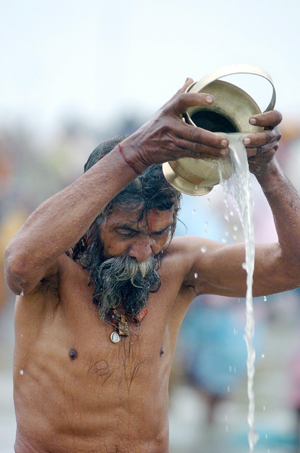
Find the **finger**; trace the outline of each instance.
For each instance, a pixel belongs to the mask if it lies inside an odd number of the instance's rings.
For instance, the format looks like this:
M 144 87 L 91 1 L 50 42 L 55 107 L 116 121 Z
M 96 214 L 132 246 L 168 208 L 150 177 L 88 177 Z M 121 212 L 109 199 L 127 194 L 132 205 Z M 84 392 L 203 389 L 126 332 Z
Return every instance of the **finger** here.
M 265 112 L 254 116 L 250 118 L 249 122 L 253 125 L 263 127 L 272 128 L 277 126 L 281 123 L 282 119 L 282 117 L 281 113 L 276 110 L 272 110 L 272 111 Z
M 181 115 L 186 112 L 189 107 L 200 106 L 208 106 L 213 104 L 214 100 L 213 96 L 209 94 L 203 93 L 182 93 L 174 98 L 172 103 L 168 106 L 171 112 L 176 115 Z
M 220 155 L 220 150 L 224 151 L 221 154 L 225 155 L 229 153 L 228 146 L 228 139 L 223 136 L 222 134 L 214 133 L 204 129 L 183 123 L 181 128 L 177 131 L 176 135 L 178 140 L 183 140 L 185 144 L 183 146 L 187 147 L 193 151 L 204 152 L 206 148 L 202 147 L 208 147 L 210 155 L 213 150 L 216 155 Z
M 268 144 L 251 148 L 246 148 L 248 158 L 256 158 L 254 159 L 267 157 L 271 154 L 274 154 L 277 150 L 279 146 L 279 142 L 273 142 Z
M 171 104 L 173 100 L 177 98 L 180 94 L 185 92 L 190 85 L 194 82 L 193 79 L 189 78 L 187 78 L 183 86 L 173 95 L 171 99 L 170 99 L 162 106 L 160 110 L 162 110 L 164 109 Z
M 178 137 L 176 144 L 177 147 L 189 152 L 189 154 L 186 154 L 186 157 L 191 157 L 196 159 L 206 157 L 214 157 L 219 158 L 229 154 L 229 148 L 220 148 L 215 146 L 211 146 L 206 144 L 193 141 L 186 140 Z
M 184 93 L 190 85 L 194 83 L 193 79 L 191 78 L 187 78 L 183 86 L 179 89 L 175 95 L 176 96 L 177 94 Z
M 281 136 L 280 132 L 278 127 L 276 127 L 271 130 L 265 130 L 261 132 L 258 133 L 245 136 L 243 140 L 244 145 L 248 148 L 252 148 L 266 145 L 267 144 L 277 142 L 280 140 Z
M 247 151 L 247 155 L 249 162 L 260 163 L 265 163 L 266 158 L 268 161 L 276 152 L 276 148 L 272 148 L 268 150 L 266 150 L 262 147 L 257 147 L 259 148 L 252 149 L 249 153 L 249 155 Z

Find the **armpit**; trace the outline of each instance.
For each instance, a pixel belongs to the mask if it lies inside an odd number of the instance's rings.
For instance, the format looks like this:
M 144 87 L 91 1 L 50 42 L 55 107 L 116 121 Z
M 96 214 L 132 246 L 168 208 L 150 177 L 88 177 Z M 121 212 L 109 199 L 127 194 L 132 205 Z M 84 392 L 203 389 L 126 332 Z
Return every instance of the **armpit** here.
M 56 299 L 58 303 L 60 299 L 58 288 L 58 277 L 57 275 L 49 278 L 43 278 L 37 288 L 37 291 L 44 295 L 48 295 L 55 299 Z

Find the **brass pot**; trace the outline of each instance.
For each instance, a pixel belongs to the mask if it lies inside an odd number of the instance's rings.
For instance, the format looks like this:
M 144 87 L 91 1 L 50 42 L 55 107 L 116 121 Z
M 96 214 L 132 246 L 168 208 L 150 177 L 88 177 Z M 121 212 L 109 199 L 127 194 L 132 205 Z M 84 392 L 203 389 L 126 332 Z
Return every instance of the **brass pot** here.
M 272 110 L 275 104 L 276 96 L 273 82 L 269 74 L 261 68 L 249 65 L 231 65 L 216 70 L 199 81 L 194 83 L 187 88 L 186 92 L 201 92 L 211 94 L 215 100 L 213 105 L 204 107 L 200 106 L 195 106 L 188 109 L 183 119 L 189 124 L 198 127 L 214 132 L 223 132 L 228 135 L 239 133 L 258 133 L 262 128 L 250 125 L 249 120 L 251 116 L 261 113 L 261 109 L 250 95 L 236 85 L 219 79 L 225 76 L 244 73 L 257 75 L 265 78 L 271 83 L 273 90 L 271 101 L 265 111 Z M 214 186 L 220 182 L 218 168 L 218 161 L 222 158 L 223 169 L 222 176 L 225 180 L 231 176 L 233 168 L 229 157 L 205 157 L 200 159 L 188 158 L 183 158 L 163 164 L 163 172 L 168 182 L 178 190 L 189 195 L 204 195 L 210 192 Z

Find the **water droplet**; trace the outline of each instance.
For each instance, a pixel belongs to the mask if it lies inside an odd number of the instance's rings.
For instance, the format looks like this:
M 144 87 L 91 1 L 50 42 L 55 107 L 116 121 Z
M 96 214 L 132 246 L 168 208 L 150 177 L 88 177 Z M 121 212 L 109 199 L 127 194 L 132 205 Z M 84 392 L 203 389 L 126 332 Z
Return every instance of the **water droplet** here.
M 208 222 L 206 220 L 204 223 L 205 226 L 208 226 Z
M 207 249 L 206 250 L 206 246 L 201 246 L 201 251 L 202 253 L 206 253 Z
M 230 386 L 227 387 L 227 392 L 230 393 Z
M 243 264 L 242 262 L 242 267 L 245 271 L 247 268 L 247 266 L 245 262 Z
M 230 212 L 230 216 L 233 216 L 234 214 L 232 210 Z
M 23 290 L 20 294 L 20 296 L 24 297 L 24 292 Z
M 22 368 L 19 373 L 21 374 L 19 375 L 23 375 L 24 374 L 24 370 Z
M 198 190 L 198 185 L 195 185 L 195 190 Z
M 266 409 L 265 405 L 264 407 L 263 405 L 263 411 L 267 410 Z
M 262 354 L 261 357 L 264 358 L 265 358 L 265 354 Z
M 208 231 L 206 230 L 205 229 L 204 233 L 207 237 L 208 234 Z
M 228 237 L 229 236 L 229 232 L 227 231 L 225 231 L 225 237 Z
M 194 276 L 197 280 L 198 277 L 198 274 L 196 273 L 195 272 Z
M 229 372 L 232 372 L 232 368 L 233 367 L 229 366 Z
M 233 228 L 234 231 L 238 231 L 238 225 L 234 225 Z
M 196 214 L 196 210 L 194 208 L 192 211 L 192 214 Z
M 263 301 L 266 302 L 267 301 L 267 297 L 265 296 L 264 295 Z
M 267 435 L 266 433 L 265 438 L 268 439 L 268 434 Z
M 227 239 L 226 238 L 222 238 L 222 243 L 226 243 L 227 241 Z
M 236 240 L 237 240 L 237 236 L 235 235 L 233 235 L 233 239 Z
M 23 338 L 23 334 L 19 335 Z

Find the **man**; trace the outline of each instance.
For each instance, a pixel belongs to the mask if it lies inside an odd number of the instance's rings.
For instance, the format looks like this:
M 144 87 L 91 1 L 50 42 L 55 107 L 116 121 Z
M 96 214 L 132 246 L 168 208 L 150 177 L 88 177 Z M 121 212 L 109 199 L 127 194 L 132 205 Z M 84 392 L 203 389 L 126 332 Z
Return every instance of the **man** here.
M 188 79 L 182 89 L 147 123 L 132 135 L 118 143 L 104 144 L 93 153 L 83 176 L 41 205 L 31 216 L 12 240 L 6 251 L 6 278 L 9 286 L 17 295 L 15 315 L 15 332 L 14 391 L 17 422 L 16 453 L 129 452 L 168 453 L 168 380 L 179 327 L 189 305 L 196 295 L 209 294 L 244 297 L 246 289 L 246 274 L 242 267 L 245 257 L 244 244 L 226 245 L 198 237 L 172 238 L 179 206 L 179 194 L 163 180 L 160 164 L 181 157 L 220 156 L 228 153 L 228 143 L 224 136 L 185 124 L 181 117 L 190 105 L 209 105 L 214 101 L 209 95 L 184 92 L 192 80 Z M 245 140 L 251 169 L 256 175 L 273 211 L 279 239 L 279 244 L 257 244 L 253 291 L 255 297 L 300 287 L 300 199 L 280 170 L 274 156 L 280 136 L 277 127 L 281 120 L 281 114 L 274 111 L 257 115 L 248 121 L 267 128 L 259 134 L 248 134 Z M 200 253 L 204 245 L 207 253 Z

